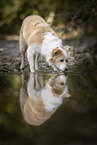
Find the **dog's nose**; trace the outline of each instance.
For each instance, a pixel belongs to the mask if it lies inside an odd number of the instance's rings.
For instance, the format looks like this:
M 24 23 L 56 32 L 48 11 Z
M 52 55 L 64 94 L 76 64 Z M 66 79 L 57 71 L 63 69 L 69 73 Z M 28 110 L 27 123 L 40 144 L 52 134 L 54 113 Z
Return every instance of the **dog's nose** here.
M 68 69 L 68 67 L 66 67 L 65 70 L 66 72 Z

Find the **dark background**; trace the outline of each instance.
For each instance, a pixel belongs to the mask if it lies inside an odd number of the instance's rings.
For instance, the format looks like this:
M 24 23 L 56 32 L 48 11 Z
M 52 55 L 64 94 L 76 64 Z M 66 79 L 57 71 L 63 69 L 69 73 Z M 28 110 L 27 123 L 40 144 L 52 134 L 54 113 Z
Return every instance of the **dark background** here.
M 55 26 L 59 24 L 60 23 L 64 25 L 62 26 L 68 26 L 63 29 L 62 30 L 68 33 L 69 29 L 70 28 L 75 29 L 79 28 L 84 29 L 84 32 L 90 34 L 97 34 L 97 0 L 46 0 L 22 0 L 0 0 L 0 33 L 11 34 L 18 34 L 22 22 L 24 18 L 30 15 L 36 14 L 42 16 L 46 21 L 48 18 L 50 13 L 53 12 L 54 14 L 54 18 L 53 25 Z

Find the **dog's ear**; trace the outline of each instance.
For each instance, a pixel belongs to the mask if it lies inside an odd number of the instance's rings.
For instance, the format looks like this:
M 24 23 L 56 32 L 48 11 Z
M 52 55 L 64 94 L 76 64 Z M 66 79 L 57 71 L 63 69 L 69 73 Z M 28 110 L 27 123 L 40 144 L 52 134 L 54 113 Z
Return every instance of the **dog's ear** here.
M 53 56 L 58 55 L 59 55 L 63 52 L 57 48 L 56 47 L 53 51 Z

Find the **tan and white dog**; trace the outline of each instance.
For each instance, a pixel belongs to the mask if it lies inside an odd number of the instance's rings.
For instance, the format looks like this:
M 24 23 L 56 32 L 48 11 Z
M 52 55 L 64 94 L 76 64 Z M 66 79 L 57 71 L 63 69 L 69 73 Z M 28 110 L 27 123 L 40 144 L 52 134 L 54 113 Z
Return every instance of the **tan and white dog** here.
M 38 70 L 38 63 L 37 65 L 38 54 L 40 54 L 45 57 L 46 61 L 50 65 L 54 68 L 54 70 L 66 71 L 67 69 L 66 63 L 67 55 L 66 49 L 69 47 L 64 47 L 62 46 L 62 42 L 59 38 L 51 28 L 45 21 L 42 17 L 35 15 L 31 16 L 30 16 L 24 19 L 20 32 L 20 40 L 19 38 L 20 49 L 22 56 L 21 69 L 25 67 L 25 53 L 27 49 L 27 56 L 30 67 L 31 72 L 35 71 L 33 70 Z M 35 61 L 34 59 L 34 55 L 36 54 Z
M 42 124 L 43 123 L 52 116 L 52 115 L 62 103 L 63 102 L 63 98 L 67 98 L 71 96 L 69 95 L 68 91 L 68 87 L 66 82 L 67 80 L 67 76 L 63 75 L 51 74 L 53 75 L 47 75 L 47 79 L 44 74 L 34 73 L 30 73 L 30 76 L 28 82 L 26 81 L 25 80 L 26 77 L 25 74 L 22 74 L 22 86 L 20 92 L 20 102 L 21 108 L 25 121 L 32 125 L 33 125 L 37 126 Z

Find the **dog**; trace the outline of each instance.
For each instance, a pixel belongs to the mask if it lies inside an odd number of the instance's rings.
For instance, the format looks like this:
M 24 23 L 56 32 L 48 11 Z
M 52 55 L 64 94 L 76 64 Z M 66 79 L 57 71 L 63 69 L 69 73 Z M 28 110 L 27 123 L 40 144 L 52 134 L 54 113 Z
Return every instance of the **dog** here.
M 68 46 L 62 46 L 62 42 L 61 40 L 51 28 L 49 24 L 47 24 L 43 18 L 37 15 L 33 15 L 31 16 L 27 16 L 29 17 L 25 18 L 23 22 L 20 30 L 20 34 L 19 41 L 20 49 L 22 57 L 21 64 L 21 69 L 25 68 L 25 53 L 27 49 L 27 56 L 30 67 L 31 72 L 34 72 L 34 70 L 38 70 L 38 64 L 37 62 L 39 55 L 40 54 L 45 57 L 46 61 L 54 70 L 55 71 L 66 71 L 67 69 L 66 61 L 68 57 L 67 52 Z
M 47 75 L 50 76 L 46 78 L 43 74 L 35 73 L 30 73 L 30 76 L 27 82 L 25 81 L 25 77 L 23 73 L 22 76 L 22 86 L 20 92 L 20 102 L 21 108 L 24 118 L 26 122 L 32 125 L 37 126 L 41 125 L 43 123 L 52 116 L 52 115 L 62 103 L 63 102 L 63 98 L 67 98 L 70 97 L 68 90 L 68 87 L 66 83 L 67 77 L 68 76 L 62 75 L 53 74 L 51 75 Z

